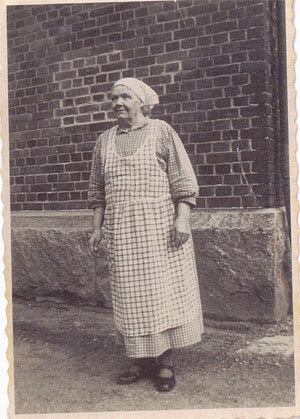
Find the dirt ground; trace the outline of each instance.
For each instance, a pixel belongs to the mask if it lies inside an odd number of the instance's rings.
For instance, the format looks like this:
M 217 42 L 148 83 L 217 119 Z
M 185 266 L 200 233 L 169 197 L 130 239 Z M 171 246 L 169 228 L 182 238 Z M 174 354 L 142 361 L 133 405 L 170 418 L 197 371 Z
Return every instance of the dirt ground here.
M 126 368 L 128 362 L 115 343 L 112 315 L 110 310 L 97 307 L 78 307 L 46 301 L 38 303 L 15 299 L 13 312 L 14 328 L 15 409 L 17 414 L 118 411 L 232 408 L 287 406 L 294 406 L 294 375 L 293 356 L 287 357 L 279 355 L 266 356 L 236 353 L 238 349 L 245 348 L 253 341 L 264 336 L 292 335 L 292 320 L 290 319 L 278 325 L 256 325 L 245 323 L 219 323 L 207 321 L 202 343 L 175 352 L 177 384 L 174 390 L 168 393 L 158 393 L 150 379 L 143 380 L 129 386 L 121 386 L 116 384 L 115 380 L 118 373 Z

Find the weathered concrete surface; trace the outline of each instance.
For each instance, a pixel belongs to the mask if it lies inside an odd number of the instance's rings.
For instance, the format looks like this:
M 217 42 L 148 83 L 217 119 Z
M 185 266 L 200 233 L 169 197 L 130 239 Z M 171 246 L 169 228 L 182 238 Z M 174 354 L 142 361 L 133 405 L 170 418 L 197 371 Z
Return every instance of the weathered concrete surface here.
M 291 290 L 291 281 L 289 243 L 284 211 L 279 209 L 267 210 L 217 210 L 195 211 L 192 216 L 192 226 L 197 264 L 204 314 L 209 318 L 223 320 L 270 322 L 278 321 L 284 318 L 289 310 Z M 68 212 L 16 213 L 12 214 L 12 256 L 13 290 L 14 294 L 29 299 L 36 298 L 38 302 L 46 298 L 69 299 L 91 305 L 102 304 L 110 308 L 111 304 L 107 265 L 105 259 L 105 240 L 96 260 L 89 252 L 87 244 L 91 226 L 91 212 L 85 211 Z
M 196 213 L 193 219 L 193 232 L 199 279 L 201 287 L 203 304 L 206 316 L 216 319 L 221 319 L 268 322 L 277 321 L 285 317 L 290 306 L 291 284 L 291 279 L 289 242 L 285 214 L 281 209 L 268 210 L 238 211 L 220 211 Z
M 293 336 L 277 335 L 278 336 L 265 337 L 257 340 L 253 342 L 246 348 L 237 350 L 237 353 L 248 354 L 256 354 L 265 356 L 272 355 L 279 355 L 284 357 L 288 357 L 293 356 L 294 352 L 294 341 Z
M 110 290 L 107 265 L 105 257 L 105 240 L 101 244 L 101 248 L 99 252 L 99 257 L 95 258 L 88 250 L 88 240 L 90 232 L 91 220 L 90 213 L 63 213 L 57 214 L 47 213 L 35 214 L 31 213 L 12 215 L 12 270 L 14 294 L 29 299 L 35 298 L 38 302 L 46 299 L 58 302 L 66 299 L 72 299 L 77 303 L 84 303 L 90 305 L 102 304 L 110 307 Z

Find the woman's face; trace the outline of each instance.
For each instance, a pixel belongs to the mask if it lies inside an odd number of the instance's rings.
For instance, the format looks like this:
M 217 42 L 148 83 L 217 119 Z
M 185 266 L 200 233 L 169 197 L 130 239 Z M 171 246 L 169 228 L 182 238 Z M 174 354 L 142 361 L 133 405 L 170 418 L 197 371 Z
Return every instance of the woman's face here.
M 125 86 L 120 85 L 113 88 L 112 93 L 112 108 L 115 112 L 118 120 L 134 122 L 142 113 L 141 107 L 142 108 L 143 104 L 140 99 L 136 96 L 134 92 Z

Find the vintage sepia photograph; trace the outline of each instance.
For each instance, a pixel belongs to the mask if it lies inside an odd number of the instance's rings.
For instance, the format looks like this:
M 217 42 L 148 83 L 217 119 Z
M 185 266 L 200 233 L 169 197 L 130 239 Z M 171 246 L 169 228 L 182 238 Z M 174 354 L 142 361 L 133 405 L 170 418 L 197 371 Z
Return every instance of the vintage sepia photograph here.
M 7 299 L 10 418 L 97 418 L 169 417 L 208 418 L 285 418 L 300 415 L 298 388 L 299 362 L 296 349 L 299 342 L 297 184 L 295 106 L 293 1 L 285 0 L 78 1 L 5 1 L 4 8 L 6 77 L 2 96 L 7 97 L 7 139 L 3 134 L 4 224 L 4 253 Z

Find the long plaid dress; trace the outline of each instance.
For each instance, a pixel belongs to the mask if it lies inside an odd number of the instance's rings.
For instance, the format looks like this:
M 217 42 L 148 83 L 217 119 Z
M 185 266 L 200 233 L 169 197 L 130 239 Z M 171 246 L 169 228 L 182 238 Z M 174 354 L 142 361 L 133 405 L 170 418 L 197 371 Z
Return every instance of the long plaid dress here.
M 158 163 L 156 152 L 156 139 L 164 122 L 157 120 L 149 120 L 145 137 L 133 154 L 126 155 L 118 153 L 116 145 L 117 127 L 112 128 L 106 135 L 106 149 L 102 156 L 103 180 L 105 187 L 105 224 L 114 316 L 118 341 L 125 346 L 126 353 L 130 357 L 158 356 L 167 349 L 186 346 L 200 341 L 203 329 L 200 297 L 192 239 L 191 237 L 184 245 L 177 249 L 171 239 L 171 231 L 175 217 L 175 207 L 171 194 L 168 175 Z

